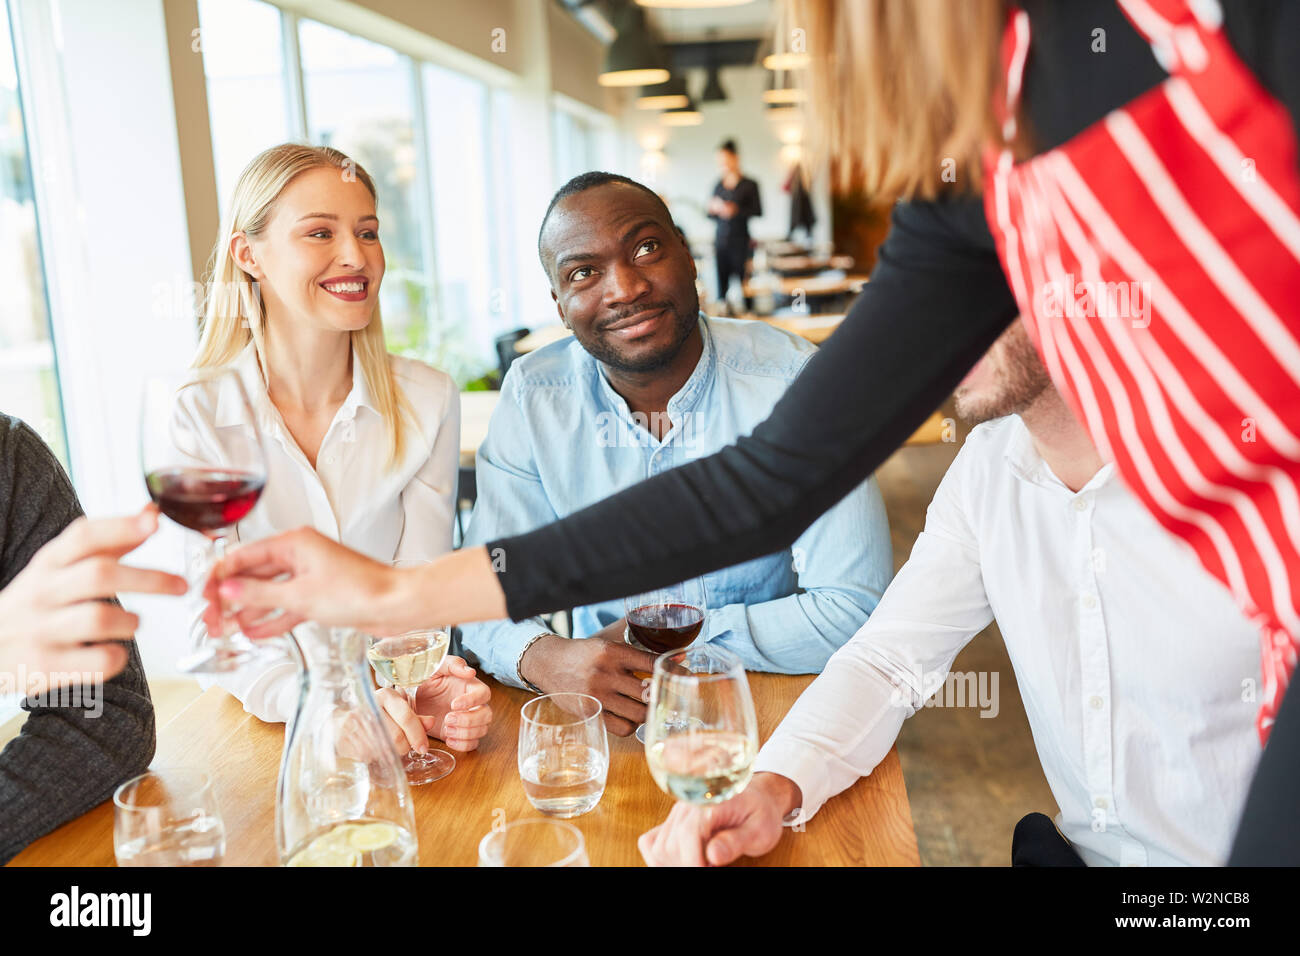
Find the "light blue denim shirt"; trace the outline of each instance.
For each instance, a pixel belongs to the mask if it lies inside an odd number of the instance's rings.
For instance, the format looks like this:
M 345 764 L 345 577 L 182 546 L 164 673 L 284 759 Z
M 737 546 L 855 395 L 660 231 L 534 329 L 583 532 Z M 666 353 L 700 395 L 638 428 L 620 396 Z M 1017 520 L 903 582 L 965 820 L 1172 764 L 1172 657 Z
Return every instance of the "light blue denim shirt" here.
M 694 372 L 666 406 L 673 429 L 657 441 L 609 384 L 599 363 L 572 338 L 515 360 L 504 381 L 487 436 L 477 454 L 477 501 L 466 537 L 466 547 L 529 531 L 579 510 L 640 481 L 726 447 L 761 423 L 816 349 L 809 342 L 760 322 L 700 316 L 704 350 Z M 809 528 L 790 549 L 704 575 L 707 611 L 703 637 L 738 654 L 747 669 L 791 673 L 819 673 L 832 653 L 858 630 L 871 614 L 892 577 L 892 547 L 886 512 L 876 482 L 871 477 Z M 540 618 L 523 622 L 500 621 L 463 626 L 463 650 L 500 681 L 519 687 L 515 663 L 529 639 L 548 630 Z M 574 609 L 574 637 L 586 637 L 625 615 L 622 600 Z

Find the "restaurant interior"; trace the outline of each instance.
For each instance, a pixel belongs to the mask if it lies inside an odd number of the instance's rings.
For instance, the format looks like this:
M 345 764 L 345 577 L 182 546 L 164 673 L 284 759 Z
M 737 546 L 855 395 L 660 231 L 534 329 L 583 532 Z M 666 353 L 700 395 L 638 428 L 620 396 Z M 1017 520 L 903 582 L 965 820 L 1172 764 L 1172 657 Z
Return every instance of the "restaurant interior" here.
M 0 411 L 29 423 L 69 474 L 82 508 L 90 517 L 133 514 L 151 500 L 140 466 L 151 413 L 140 384 L 158 373 L 188 369 L 198 349 L 215 237 L 222 237 L 240 173 L 258 153 L 283 142 L 333 147 L 362 165 L 374 184 L 386 264 L 379 299 L 387 351 L 446 373 L 459 393 L 459 453 L 450 547 L 467 542 L 483 487 L 485 446 L 530 370 L 578 343 L 558 313 L 551 274 L 539 264 L 539 229 L 557 188 L 593 169 L 632 178 L 662 199 L 693 260 L 700 311 L 767 334 L 777 329 L 809 354 L 829 341 L 868 283 L 890 225 L 890 205 L 843 186 L 830 157 L 813 147 L 804 32 L 780 0 L 0 0 Z M 478 673 L 490 689 L 491 726 L 472 750 L 455 749 L 453 770 L 425 785 L 389 784 L 394 808 L 338 809 L 339 793 L 312 790 L 311 774 L 334 758 L 310 751 L 318 685 L 303 683 L 292 731 L 247 712 L 230 690 L 183 668 L 198 605 L 163 594 L 122 594 L 122 605 L 140 617 L 135 635 L 157 723 L 153 768 L 198 775 L 154 786 L 201 789 L 223 821 L 223 865 L 383 865 L 384 854 L 430 867 L 483 864 L 507 822 L 568 818 L 565 832 L 538 837 L 531 849 L 596 865 L 639 866 L 638 838 L 674 807 L 637 737 L 596 730 L 608 777 L 596 802 L 574 812 L 549 812 L 520 774 L 547 721 L 564 725 L 527 691 Z M 1005 866 L 1015 824 L 1029 813 L 1058 814 L 996 622 L 962 648 L 950 671 L 993 680 L 994 703 L 936 701 L 915 711 L 882 763 L 751 865 Z M 891 575 L 903 567 L 922 533 L 931 499 L 971 433 L 947 398 L 874 473 L 887 518 Z M 13 862 L 38 866 L 130 864 L 123 838 L 139 788 L 103 802 L 29 845 Z M 758 189 L 737 280 L 720 288 L 718 209 L 729 160 Z M 746 697 L 766 740 L 814 675 L 749 671 Z M 164 528 L 131 554 L 129 563 L 185 575 L 189 532 L 163 518 Z M 284 836 L 297 799 L 317 823 L 323 800 L 346 825 L 309 844 Z M 15 693 L 0 696 L 0 745 L 17 740 L 28 717 Z M 366 649 L 381 684 L 404 685 L 375 661 L 379 638 L 364 636 L 337 654 Z M 547 631 L 571 639 L 581 622 L 567 607 L 545 617 Z M 387 835 L 403 813 L 414 818 L 419 850 Z M 358 707 L 378 719 L 369 670 Z M 298 653 L 308 670 L 325 651 L 304 639 Z M 563 434 L 533 437 L 564 448 Z

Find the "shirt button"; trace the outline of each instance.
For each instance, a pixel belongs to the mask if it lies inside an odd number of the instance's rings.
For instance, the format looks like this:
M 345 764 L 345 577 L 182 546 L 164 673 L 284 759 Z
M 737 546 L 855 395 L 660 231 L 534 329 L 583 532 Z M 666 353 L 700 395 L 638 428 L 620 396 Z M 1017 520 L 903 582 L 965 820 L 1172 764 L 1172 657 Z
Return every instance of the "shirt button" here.
M 1108 800 L 1104 797 L 1097 797 L 1094 801 L 1094 806 L 1099 809 L 1107 809 L 1108 805 Z
M 1097 605 L 1097 599 L 1093 594 L 1089 593 L 1083 595 L 1081 602 L 1084 608 L 1089 610 L 1094 609 Z
M 1103 707 L 1104 703 L 1103 698 L 1097 695 L 1094 695 L 1089 698 L 1089 704 L 1092 709 L 1099 710 Z
M 1074 501 L 1074 507 L 1076 511 L 1082 512 L 1087 510 L 1089 505 L 1088 500 L 1083 497 L 1077 497 Z

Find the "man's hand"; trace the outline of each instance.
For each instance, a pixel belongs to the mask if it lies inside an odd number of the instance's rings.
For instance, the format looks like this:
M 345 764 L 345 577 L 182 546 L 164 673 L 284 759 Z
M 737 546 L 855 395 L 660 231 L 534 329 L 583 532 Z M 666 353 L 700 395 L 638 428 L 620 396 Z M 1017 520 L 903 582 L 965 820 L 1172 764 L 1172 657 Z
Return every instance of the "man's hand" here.
M 476 672 L 460 657 L 448 656 L 439 672 L 419 686 L 417 693 L 416 711 L 412 711 L 405 693 L 395 688 L 381 689 L 377 696 L 388 729 L 397 749 L 403 754 L 410 750 L 427 751 L 429 736 L 443 740 L 450 749 L 467 752 L 475 749 L 491 723 L 490 688 L 476 677 Z
M 802 797 L 798 787 L 788 778 L 773 773 L 758 773 L 741 794 L 720 804 L 700 808 L 686 803 L 676 803 L 665 822 L 643 834 L 638 840 L 638 847 L 648 866 L 722 866 L 742 856 L 758 857 L 770 852 L 780 840 L 783 831 L 782 818 L 802 803 Z
M 655 655 L 622 643 L 622 624 L 620 620 L 589 639 L 568 639 L 555 635 L 547 635 L 533 643 L 520 662 L 521 675 L 546 693 L 575 692 L 595 697 L 602 703 L 606 728 L 617 736 L 628 736 L 645 720 L 647 711 L 643 698 L 645 684 L 653 670 Z M 615 627 L 619 636 L 617 644 L 609 637 Z
M 157 529 L 158 511 L 150 505 L 133 517 L 92 520 L 80 517 L 38 551 L 24 568 L 0 594 L 0 672 L 12 674 L 25 667 L 29 678 L 25 686 L 7 689 L 34 696 L 49 689 L 51 674 L 99 673 L 107 680 L 125 669 L 128 651 L 120 642 L 132 639 L 140 623 L 137 616 L 108 601 L 120 592 L 182 595 L 189 589 L 183 577 L 120 564 L 118 559 L 142 544 Z

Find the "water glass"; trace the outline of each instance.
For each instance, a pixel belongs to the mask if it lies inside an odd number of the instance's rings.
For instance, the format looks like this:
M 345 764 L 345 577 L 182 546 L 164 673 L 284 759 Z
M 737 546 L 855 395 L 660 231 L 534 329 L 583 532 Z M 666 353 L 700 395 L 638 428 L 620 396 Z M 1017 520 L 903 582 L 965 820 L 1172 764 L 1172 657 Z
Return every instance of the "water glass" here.
M 527 797 L 536 809 L 550 816 L 568 818 L 586 813 L 597 805 L 604 791 L 608 768 L 608 745 L 601 704 L 592 696 L 575 693 L 558 693 L 534 698 L 522 707 L 518 749 L 518 767 Z
M 511 822 L 487 834 L 479 843 L 479 867 L 590 867 L 582 833 L 572 824 L 550 819 L 529 819 Z
M 201 771 L 189 768 L 170 768 L 150 771 L 126 782 L 115 790 L 114 844 L 117 863 L 120 867 L 219 866 L 224 855 L 225 843 L 224 827 L 208 776 Z

